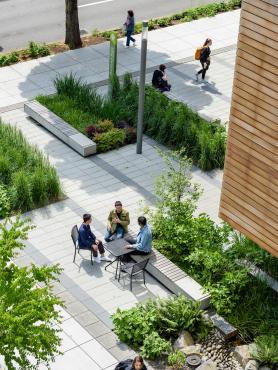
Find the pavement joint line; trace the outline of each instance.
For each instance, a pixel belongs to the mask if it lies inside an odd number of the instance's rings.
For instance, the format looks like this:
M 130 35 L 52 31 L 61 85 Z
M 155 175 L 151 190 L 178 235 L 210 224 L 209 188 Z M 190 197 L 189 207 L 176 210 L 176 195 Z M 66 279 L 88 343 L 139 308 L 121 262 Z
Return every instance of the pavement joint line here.
M 126 184 L 138 192 L 145 198 L 150 202 L 153 203 L 154 200 L 156 200 L 156 196 L 147 190 L 142 186 L 134 181 L 114 167 L 107 162 L 101 158 L 97 156 L 92 156 L 88 159 L 100 167 L 104 169 L 110 174 L 114 177 L 121 181 L 121 182 Z M 138 157 L 139 161 L 140 157 Z
M 194 55 L 191 56 L 164 63 L 168 69 L 183 64 L 190 62 L 195 61 L 195 59 Z M 212 56 L 227 52 L 236 49 L 236 44 L 232 44 L 227 46 L 212 50 L 211 54 Z M 24 102 L 14 104 L 3 107 L 0 107 L 0 114 L 3 113 L 14 110 L 19 109 L 24 107 Z M 100 87 L 108 85 L 109 81 L 109 79 L 103 79 L 105 80 L 98 81 L 94 83 L 88 84 L 91 86 L 96 87 Z M 151 67 L 146 68 L 146 74 L 151 73 L 158 64 Z M 140 74 L 140 70 L 134 72 L 130 72 L 133 77 L 138 77 Z M 118 76 L 122 79 L 126 72 Z M 29 99 L 25 101 L 29 101 L 34 99 Z M 54 95 L 52 94 L 45 94 L 48 95 Z

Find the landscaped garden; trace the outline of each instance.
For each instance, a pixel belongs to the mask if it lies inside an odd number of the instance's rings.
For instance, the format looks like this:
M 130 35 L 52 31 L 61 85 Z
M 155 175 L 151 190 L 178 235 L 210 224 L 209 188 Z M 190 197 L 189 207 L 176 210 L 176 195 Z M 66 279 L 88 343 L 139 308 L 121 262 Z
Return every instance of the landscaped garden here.
M 152 227 L 155 247 L 203 286 L 211 294 L 211 306 L 219 314 L 238 329 L 238 336 L 234 345 L 256 342 L 258 348 L 253 350 L 252 357 L 260 363 L 268 365 L 275 370 L 278 362 L 278 293 L 272 289 L 262 277 L 256 277 L 251 274 L 250 267 L 250 262 L 264 270 L 274 277 L 277 277 L 278 263 L 277 259 L 261 249 L 251 241 L 235 232 L 231 227 L 224 223 L 219 225 L 213 222 L 206 214 L 196 215 L 197 204 L 202 191 L 197 184 L 192 183 L 190 172 L 192 162 L 186 158 L 183 152 L 174 152 L 170 155 L 161 153 L 167 165 L 167 169 L 157 180 L 156 193 L 158 201 L 155 207 L 145 209 Z M 171 353 L 173 347 L 166 347 L 164 342 L 159 342 L 156 332 L 160 333 L 162 339 L 169 340 L 168 329 L 171 333 L 171 321 L 166 314 L 162 329 L 157 329 L 155 320 L 151 332 L 146 334 L 142 328 L 132 331 L 132 325 L 138 327 L 138 321 L 143 320 L 135 309 L 124 312 L 120 311 L 114 317 L 116 332 L 122 340 L 137 346 L 141 345 L 141 351 L 151 359 L 155 355 L 146 353 L 144 339 L 150 342 L 149 334 L 153 341 L 153 347 L 161 348 L 161 352 L 157 354 L 158 359 L 162 353 Z M 125 323 L 130 330 L 130 335 L 125 339 L 120 327 Z M 152 312 L 151 308 L 147 310 L 150 317 L 145 313 L 146 321 L 146 326 L 152 325 Z M 181 327 L 194 335 L 198 335 L 198 330 Z M 137 343 L 137 335 L 141 334 L 141 344 Z M 144 312 L 141 305 L 137 311 Z
M 78 130 L 91 138 L 97 143 L 98 153 L 117 148 L 123 145 L 135 142 L 136 138 L 136 128 L 138 105 L 138 84 L 132 78 L 130 74 L 126 74 L 121 85 L 117 77 L 113 80 L 111 97 L 101 97 L 95 90 L 72 75 L 55 79 L 56 94 L 52 96 L 38 96 L 37 100 Z M 226 142 L 226 129 L 218 122 L 210 122 L 205 120 L 183 103 L 173 101 L 151 87 L 147 85 L 146 90 L 144 120 L 144 132 L 149 136 L 173 149 L 184 148 L 184 153 L 188 156 L 203 170 L 210 170 L 223 167 Z
M 0 218 L 19 212 L 24 212 L 36 208 L 41 207 L 49 203 L 59 200 L 62 194 L 60 182 L 56 171 L 47 158 L 35 147 L 29 144 L 18 129 L 11 126 L 0 121 L 0 146 L 1 150 L 0 157 Z

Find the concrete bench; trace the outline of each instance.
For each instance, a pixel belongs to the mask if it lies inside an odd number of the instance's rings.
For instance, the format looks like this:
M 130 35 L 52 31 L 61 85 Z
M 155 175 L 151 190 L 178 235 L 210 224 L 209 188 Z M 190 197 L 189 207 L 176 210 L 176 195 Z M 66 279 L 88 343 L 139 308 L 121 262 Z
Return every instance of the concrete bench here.
M 36 101 L 29 101 L 24 104 L 24 111 L 31 117 L 41 125 L 53 134 L 58 138 L 80 154 L 84 157 L 91 155 L 96 153 L 97 146 L 93 141 L 78 131 L 40 103 Z
M 143 259 L 150 258 L 150 260 L 145 270 L 154 277 L 168 289 L 175 294 L 183 294 L 189 298 L 195 301 L 199 301 L 202 309 L 204 309 L 208 307 L 210 303 L 210 297 L 209 293 L 204 292 L 202 286 L 193 279 L 158 251 L 154 247 L 152 253 L 148 257 L 143 255 L 132 255 L 132 259 L 137 262 L 139 262 Z

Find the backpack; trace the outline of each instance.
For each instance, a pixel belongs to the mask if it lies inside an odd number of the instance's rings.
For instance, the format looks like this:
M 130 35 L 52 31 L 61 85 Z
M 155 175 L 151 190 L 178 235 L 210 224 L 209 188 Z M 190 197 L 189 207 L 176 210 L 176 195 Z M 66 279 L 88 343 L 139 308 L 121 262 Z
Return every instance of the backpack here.
M 131 368 L 133 361 L 132 359 L 126 359 L 128 360 L 121 361 L 115 368 L 115 370 L 124 370 L 131 369 Z
M 202 46 L 200 47 L 198 47 L 195 52 L 195 60 L 200 60 L 202 51 L 204 47 Z

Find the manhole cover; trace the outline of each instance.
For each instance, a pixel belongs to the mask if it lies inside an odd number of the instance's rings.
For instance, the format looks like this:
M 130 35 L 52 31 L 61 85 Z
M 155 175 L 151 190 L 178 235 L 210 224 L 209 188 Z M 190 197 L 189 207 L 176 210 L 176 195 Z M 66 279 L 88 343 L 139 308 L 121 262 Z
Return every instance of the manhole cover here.
M 201 357 L 199 355 L 195 354 L 192 354 L 187 356 L 186 361 L 188 365 L 194 368 L 198 367 L 201 363 Z

